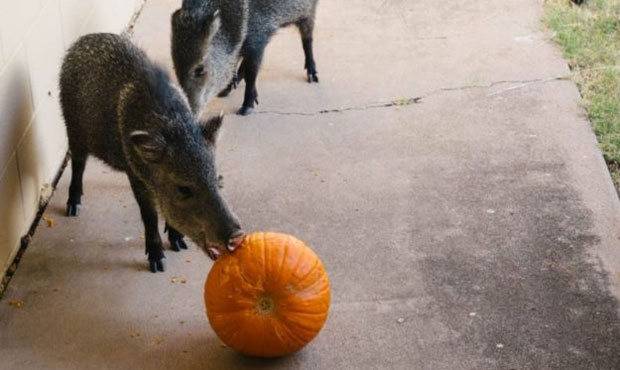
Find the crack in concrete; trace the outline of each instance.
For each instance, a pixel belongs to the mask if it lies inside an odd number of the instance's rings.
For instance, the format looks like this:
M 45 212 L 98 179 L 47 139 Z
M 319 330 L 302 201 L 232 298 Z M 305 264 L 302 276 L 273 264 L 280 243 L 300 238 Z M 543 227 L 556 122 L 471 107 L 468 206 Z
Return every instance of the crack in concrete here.
M 315 116 L 334 113 L 342 113 L 350 111 L 360 111 L 373 109 L 399 107 L 408 106 L 422 103 L 423 99 L 443 92 L 456 91 L 461 91 L 473 89 L 485 89 L 504 84 L 517 84 L 517 85 L 496 91 L 486 95 L 488 97 L 500 95 L 507 92 L 524 88 L 534 84 L 540 84 L 554 81 L 570 79 L 570 75 L 561 75 L 552 77 L 524 80 L 502 80 L 482 85 L 468 85 L 452 87 L 445 87 L 430 91 L 425 94 L 419 96 L 394 99 L 387 102 L 378 102 L 365 105 L 325 109 L 313 112 L 277 111 L 278 110 L 264 111 L 258 111 L 253 114 L 268 114 L 290 116 Z
M 253 114 L 267 114 L 284 115 L 307 116 L 313 116 L 331 113 L 341 113 L 349 111 L 355 111 L 372 109 L 393 107 L 396 106 L 404 106 L 416 104 L 421 102 L 422 97 L 414 97 L 410 98 L 404 98 L 382 103 L 373 103 L 368 105 L 336 108 L 322 110 L 314 112 L 296 112 L 274 111 L 258 111 Z

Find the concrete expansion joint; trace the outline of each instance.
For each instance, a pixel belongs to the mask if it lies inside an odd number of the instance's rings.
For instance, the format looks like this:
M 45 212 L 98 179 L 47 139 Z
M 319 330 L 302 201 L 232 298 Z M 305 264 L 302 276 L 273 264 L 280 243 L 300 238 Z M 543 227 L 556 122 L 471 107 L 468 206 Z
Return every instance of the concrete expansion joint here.
M 470 90 L 475 89 L 486 89 L 505 84 L 513 84 L 512 86 L 502 89 L 494 91 L 486 95 L 486 97 L 498 96 L 507 92 L 516 90 L 528 87 L 532 85 L 570 79 L 570 74 L 549 77 L 523 80 L 502 80 L 480 85 L 467 85 L 452 87 L 445 87 L 436 89 L 419 96 L 394 99 L 386 102 L 377 102 L 364 105 L 325 109 L 312 112 L 278 111 L 279 110 L 258 111 L 253 114 L 267 114 L 289 116 L 316 116 L 335 113 L 342 113 L 350 111 L 360 111 L 373 109 L 409 106 L 422 103 L 423 99 L 446 92 Z

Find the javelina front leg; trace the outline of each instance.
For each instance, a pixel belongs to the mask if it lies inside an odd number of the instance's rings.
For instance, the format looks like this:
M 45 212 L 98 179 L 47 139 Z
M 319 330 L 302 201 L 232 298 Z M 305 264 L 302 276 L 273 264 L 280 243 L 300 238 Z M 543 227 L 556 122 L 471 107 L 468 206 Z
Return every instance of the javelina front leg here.
M 163 251 L 163 247 L 160 235 L 158 229 L 158 218 L 156 208 L 148 196 L 147 190 L 142 182 L 133 176 L 129 176 L 131 187 L 139 206 L 145 230 L 145 252 L 148 256 L 149 265 L 151 272 L 155 273 L 158 271 L 165 272 L 165 256 Z
M 234 72 L 233 77 L 231 81 L 227 87 L 218 94 L 218 97 L 224 97 L 228 96 L 233 89 L 236 89 L 239 84 L 243 81 L 245 73 L 244 71 L 245 69 L 245 65 L 244 61 L 245 59 L 244 58 L 240 64 L 238 71 Z
M 184 240 L 184 235 L 172 227 L 166 222 L 164 232 L 168 232 L 168 239 L 170 243 L 170 246 L 173 251 L 178 252 L 184 249 L 188 249 L 188 247 Z
M 218 93 L 218 97 L 227 97 L 233 89 L 236 89 L 238 82 L 237 72 L 234 72 L 231 81 L 227 86 L 227 87 Z
M 262 60 L 264 52 L 265 44 L 261 43 L 254 48 L 253 47 L 244 59 L 245 64 L 243 69 L 244 77 L 246 83 L 244 101 L 242 106 L 238 112 L 239 115 L 245 116 L 251 114 L 254 108 L 255 104 L 258 104 L 258 95 L 256 87 L 256 82 L 258 73 Z
M 70 217 L 80 215 L 81 197 L 83 194 L 83 175 L 85 168 L 87 156 L 81 155 L 77 153 L 73 153 L 71 158 L 72 174 L 71 183 L 69 189 L 69 197 L 67 202 L 66 215 Z

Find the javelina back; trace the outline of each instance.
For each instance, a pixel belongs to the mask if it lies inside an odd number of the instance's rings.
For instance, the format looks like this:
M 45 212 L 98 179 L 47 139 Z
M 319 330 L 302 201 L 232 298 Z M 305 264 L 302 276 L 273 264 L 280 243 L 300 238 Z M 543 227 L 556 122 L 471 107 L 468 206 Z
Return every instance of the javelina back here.
M 158 228 L 157 207 L 165 217 L 169 240 L 173 249 L 187 248 L 183 238 L 184 233 L 205 249 L 211 258 L 217 258 L 217 245 L 225 245 L 232 251 L 240 241 L 241 232 L 239 223 L 219 193 L 214 158 L 216 136 L 223 119 L 221 115 L 206 122 L 196 122 L 181 91 L 172 85 L 167 74 L 149 61 L 145 54 L 124 37 L 111 34 L 90 34 L 79 39 L 68 51 L 63 63 L 60 79 L 60 97 L 67 130 L 72 161 L 72 176 L 67 207 L 67 216 L 77 216 L 80 209 L 82 190 L 82 178 L 87 158 L 91 154 L 99 158 L 114 169 L 126 172 L 139 207 L 145 229 L 146 251 L 152 272 L 165 270 L 163 247 Z
M 199 116 L 208 101 L 220 90 L 219 96 L 225 96 L 244 78 L 246 82 L 244 101 L 238 113 L 242 115 L 250 114 L 258 100 L 256 85 L 257 74 L 261 64 L 265 48 L 273 34 L 281 27 L 294 24 L 299 28 L 301 34 L 308 82 L 319 82 L 313 52 L 313 33 L 317 0 L 184 0 L 182 7 L 172 15 L 172 56 L 177 77 L 187 95 L 193 111 Z M 235 71 L 240 58 L 243 58 L 236 77 Z

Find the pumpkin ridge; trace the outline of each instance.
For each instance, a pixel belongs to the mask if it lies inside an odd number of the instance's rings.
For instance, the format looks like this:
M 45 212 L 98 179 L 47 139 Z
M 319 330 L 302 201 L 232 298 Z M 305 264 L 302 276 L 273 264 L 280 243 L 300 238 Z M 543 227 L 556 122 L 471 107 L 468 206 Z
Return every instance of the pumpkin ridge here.
M 287 242 L 284 247 L 284 251 L 281 263 L 280 264 L 278 274 L 276 275 L 277 279 L 275 280 L 279 282 L 282 275 L 282 271 L 283 271 L 286 259 L 287 254 L 288 254 L 291 237 L 289 235 Z
M 306 254 L 306 249 L 302 247 L 301 252 L 294 266 L 291 270 L 291 278 L 297 270 L 301 262 Z
M 267 278 L 268 274 L 267 257 L 266 238 L 266 233 L 262 233 L 262 242 L 261 246 L 263 251 L 263 270 L 264 268 L 263 274 L 264 272 L 263 281 L 263 285 Z
M 241 267 L 241 261 L 237 260 L 235 265 L 237 273 L 240 276 L 244 283 L 251 287 L 255 288 L 255 284 L 251 282 L 251 280 L 245 275 L 244 271 Z M 248 290 L 244 288 L 245 292 L 248 292 Z
M 288 327 L 292 330 L 296 328 L 308 332 L 313 332 L 312 324 L 314 323 L 308 324 L 308 319 L 316 320 L 316 315 L 301 313 L 299 314 L 294 314 L 289 316 L 296 316 L 298 320 L 291 320 L 291 317 L 287 316 L 280 319 L 280 322 Z M 324 323 L 327 319 L 328 316 L 326 312 L 324 316 L 323 314 L 319 319 Z
M 308 312 L 300 310 L 286 309 L 286 313 L 288 314 L 289 313 L 307 315 L 321 315 L 325 316 L 326 314 L 323 312 Z M 278 316 L 279 319 L 282 319 L 283 314 L 282 316 Z
M 283 298 L 292 296 L 293 295 L 297 295 L 303 292 L 307 292 L 313 288 L 318 284 L 325 284 L 325 286 L 320 290 L 314 293 L 318 294 L 319 293 L 323 293 L 325 289 L 330 290 L 329 285 L 329 281 L 325 281 L 321 278 L 317 279 L 309 285 L 307 286 L 302 289 L 298 290 L 293 293 L 292 292 L 288 292 L 287 294 L 282 296 Z M 307 275 L 302 279 L 295 283 L 296 286 L 302 285 L 300 284 L 305 281 L 309 275 Z
M 307 342 L 307 341 L 302 338 L 289 328 L 288 323 L 285 321 L 280 321 L 280 325 L 279 326 L 285 330 L 286 330 L 290 337 L 298 342 L 298 343 L 294 344 L 296 349 L 299 345 L 302 345 Z
M 313 267 L 299 280 L 294 283 L 297 285 L 298 285 L 308 278 L 317 267 L 320 263 L 319 259 L 315 257 L 315 261 Z
M 220 310 L 211 308 L 209 311 L 209 314 L 233 314 L 242 312 L 248 310 L 248 308 L 242 308 L 232 309 L 228 309 L 228 308 Z

